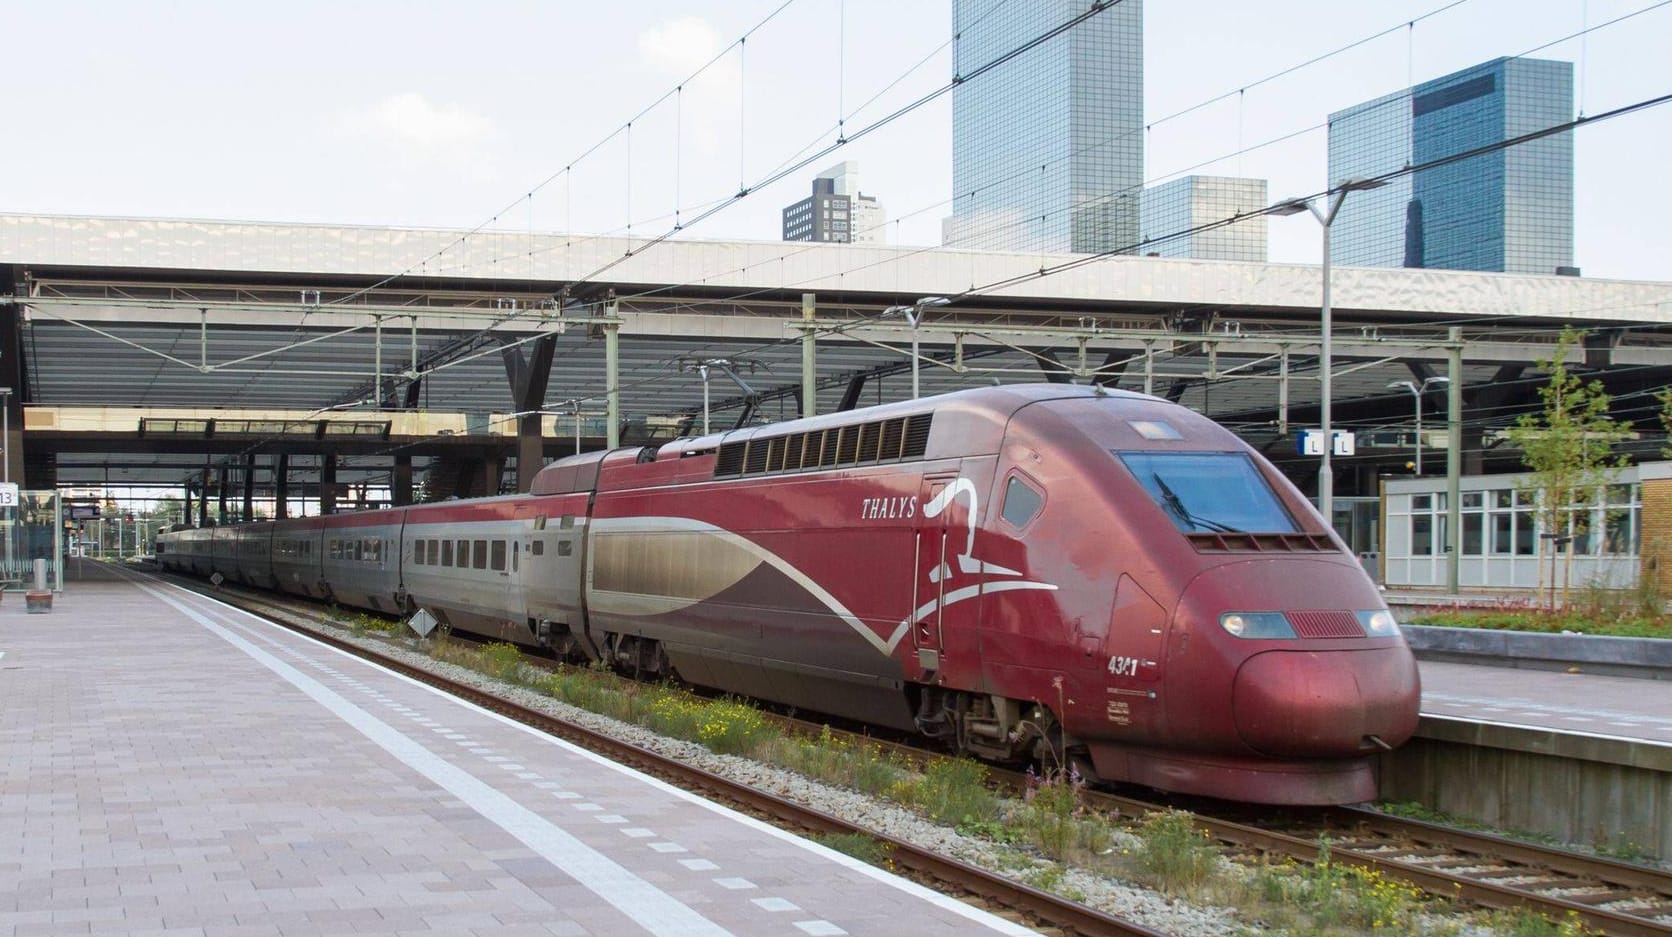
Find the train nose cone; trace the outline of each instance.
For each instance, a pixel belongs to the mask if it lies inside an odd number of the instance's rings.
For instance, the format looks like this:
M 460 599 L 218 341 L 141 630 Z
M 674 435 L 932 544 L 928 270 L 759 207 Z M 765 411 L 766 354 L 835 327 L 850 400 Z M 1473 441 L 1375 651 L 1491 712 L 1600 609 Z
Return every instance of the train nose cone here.
M 1375 739 L 1393 747 L 1407 740 L 1416 730 L 1418 681 L 1415 663 L 1405 646 L 1380 646 L 1360 650 L 1268 651 L 1252 656 L 1239 668 L 1232 691 L 1237 729 L 1246 745 L 1271 756 L 1320 757 L 1362 755 L 1380 750 Z

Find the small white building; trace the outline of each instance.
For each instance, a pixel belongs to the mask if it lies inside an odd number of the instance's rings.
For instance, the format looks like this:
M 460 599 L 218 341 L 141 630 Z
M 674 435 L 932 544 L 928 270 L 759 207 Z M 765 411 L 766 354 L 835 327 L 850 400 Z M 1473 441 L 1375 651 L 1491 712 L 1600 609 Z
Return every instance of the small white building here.
M 1541 584 L 1540 563 L 1548 586 L 1554 551 L 1555 586 L 1630 588 L 1638 583 L 1644 527 L 1642 481 L 1672 477 L 1672 463 L 1647 463 L 1622 469 L 1590 505 L 1569 511 L 1566 528 L 1558 532 L 1540 530 L 1536 510 L 1538 494 L 1527 489 L 1531 477 L 1526 474 L 1476 476 L 1460 478 L 1461 523 L 1458 586 L 1467 590 L 1494 589 L 1533 590 Z M 1445 476 L 1388 479 L 1383 486 L 1381 535 L 1381 581 L 1389 588 L 1444 588 L 1447 582 L 1447 529 L 1450 517 Z M 1572 565 L 1554 543 L 1554 533 L 1572 537 Z

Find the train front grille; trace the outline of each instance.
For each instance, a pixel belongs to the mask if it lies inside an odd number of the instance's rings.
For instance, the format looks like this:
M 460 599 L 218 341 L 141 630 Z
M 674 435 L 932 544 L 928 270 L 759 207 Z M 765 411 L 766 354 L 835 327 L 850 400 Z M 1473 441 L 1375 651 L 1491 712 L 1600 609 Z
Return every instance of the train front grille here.
M 1287 617 L 1299 637 L 1308 638 L 1327 638 L 1362 637 L 1365 631 L 1352 611 L 1327 610 L 1288 611 Z

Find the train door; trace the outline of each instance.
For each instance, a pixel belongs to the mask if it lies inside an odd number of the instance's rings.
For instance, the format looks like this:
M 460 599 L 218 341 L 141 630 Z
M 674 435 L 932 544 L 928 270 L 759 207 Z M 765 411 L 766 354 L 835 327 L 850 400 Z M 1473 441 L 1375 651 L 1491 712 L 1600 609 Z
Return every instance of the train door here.
M 951 543 L 951 536 L 966 527 L 970 521 L 967 509 L 959 506 L 955 487 L 961 480 L 955 472 L 925 476 L 922 480 L 916 522 L 916 558 L 911 611 L 911 641 L 917 652 L 917 661 L 924 671 L 939 670 L 943 641 L 944 610 L 954 568 L 949 564 L 959 545 Z

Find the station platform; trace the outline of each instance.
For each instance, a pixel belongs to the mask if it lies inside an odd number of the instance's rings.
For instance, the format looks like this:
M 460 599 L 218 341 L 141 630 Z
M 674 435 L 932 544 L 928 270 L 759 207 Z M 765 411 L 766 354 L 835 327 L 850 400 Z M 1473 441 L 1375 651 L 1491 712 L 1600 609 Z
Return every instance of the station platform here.
M 1536 669 L 1429 660 L 1418 660 L 1422 683 L 1421 719 L 1415 736 L 1401 748 L 1380 757 L 1381 799 L 1413 802 L 1502 829 L 1538 833 L 1624 855 L 1661 859 L 1672 858 L 1672 680 Z
M 1418 662 L 1422 681 L 1422 711 L 1425 715 L 1638 741 L 1672 747 L 1672 681 L 1594 674 L 1525 669 L 1425 660 Z
M 1026 934 L 1032 931 L 726 809 L 215 602 L 149 579 L 85 563 L 49 615 L 26 614 L 22 601 L 0 603 L 0 936 L 94 934 L 225 937 L 368 934 L 521 937 L 528 935 L 674 935 Z

